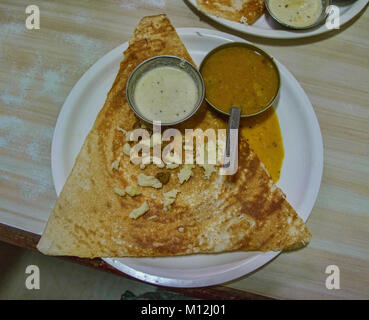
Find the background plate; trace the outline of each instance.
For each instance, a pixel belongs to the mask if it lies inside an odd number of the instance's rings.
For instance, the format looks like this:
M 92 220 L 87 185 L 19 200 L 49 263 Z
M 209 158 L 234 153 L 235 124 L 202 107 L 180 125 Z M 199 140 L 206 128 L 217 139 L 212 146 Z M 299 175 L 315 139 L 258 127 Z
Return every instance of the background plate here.
M 285 157 L 278 186 L 285 192 L 287 199 L 303 219 L 306 221 L 314 205 L 319 190 L 323 167 L 323 147 L 320 129 L 312 106 L 304 91 L 293 76 L 283 65 L 276 61 L 280 69 L 282 83 L 279 100 L 276 104 L 276 111 L 278 115 L 282 133 L 285 151 Z M 129 46 L 127 42 L 113 50 L 100 59 L 84 74 L 71 91 L 64 104 L 58 117 L 52 144 L 52 173 L 57 194 L 59 195 L 83 143 L 105 101 L 107 95 L 118 72 L 120 63 L 123 57 L 122 52 Z M 179 287 L 196 287 L 213 285 L 229 281 L 251 272 L 277 256 L 278 252 L 236 252 L 231 253 L 161 258 L 104 258 L 105 261 L 119 270 L 133 277 L 155 284 Z M 198 66 L 206 54 L 214 48 L 224 43 L 234 41 L 244 41 L 243 39 L 217 31 L 195 28 L 180 28 L 176 30 Z
M 315 28 L 301 31 L 291 30 L 284 28 L 277 23 L 270 17 L 268 13 L 264 13 L 254 24 L 250 26 L 214 16 L 201 11 L 207 16 L 218 23 L 228 27 L 239 32 L 267 38 L 285 39 L 302 38 L 325 33 L 330 31 L 324 24 Z M 349 21 L 359 14 L 362 9 L 368 4 L 368 0 L 333 0 L 332 4 L 336 6 L 340 9 L 340 24 L 341 26 Z M 198 10 L 196 0 L 185 0 L 189 3 Z

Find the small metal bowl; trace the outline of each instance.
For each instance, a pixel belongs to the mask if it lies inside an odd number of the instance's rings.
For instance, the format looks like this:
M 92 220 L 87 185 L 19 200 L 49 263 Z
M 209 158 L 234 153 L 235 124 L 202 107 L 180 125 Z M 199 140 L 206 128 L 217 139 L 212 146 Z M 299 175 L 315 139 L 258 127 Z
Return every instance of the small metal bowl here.
M 175 125 L 184 121 L 191 117 L 199 108 L 204 100 L 205 90 L 203 79 L 198 69 L 185 59 L 179 57 L 167 55 L 162 55 L 147 59 L 137 66 L 132 72 L 127 80 L 126 91 L 127 102 L 132 110 L 139 118 L 148 123 L 153 124 L 154 119 L 149 119 L 144 116 L 135 105 L 134 94 L 137 81 L 147 72 L 155 68 L 162 67 L 174 67 L 186 72 L 191 76 L 195 83 L 198 90 L 198 97 L 196 102 L 192 111 L 183 118 L 179 120 L 172 122 L 161 123 L 161 125 L 166 126 Z
M 316 21 L 312 24 L 307 26 L 301 27 L 296 26 L 288 24 L 282 21 L 274 15 L 274 14 L 270 8 L 269 5 L 270 0 L 265 0 L 265 5 L 267 9 L 268 12 L 273 19 L 281 25 L 287 28 L 297 30 L 304 30 L 316 27 L 324 22 L 328 15 L 328 13 L 326 9 L 331 5 L 331 0 L 321 0 L 322 4 L 322 10 L 321 14 Z
M 260 114 L 270 108 L 277 99 L 280 91 L 281 81 L 279 69 L 273 58 L 261 49 L 249 43 L 239 42 L 231 42 L 217 47 L 208 53 L 203 60 L 200 66 L 200 73 L 207 60 L 215 53 L 226 48 L 237 47 L 241 47 L 249 49 L 258 53 L 264 57 L 271 62 L 275 69 L 277 73 L 278 77 L 278 85 L 277 90 L 275 94 L 268 104 L 262 109 L 256 113 L 248 114 L 241 114 L 240 117 L 249 117 Z M 230 115 L 230 112 L 228 113 L 216 107 L 205 95 L 205 99 L 210 106 L 217 111 L 222 114 L 228 116 Z

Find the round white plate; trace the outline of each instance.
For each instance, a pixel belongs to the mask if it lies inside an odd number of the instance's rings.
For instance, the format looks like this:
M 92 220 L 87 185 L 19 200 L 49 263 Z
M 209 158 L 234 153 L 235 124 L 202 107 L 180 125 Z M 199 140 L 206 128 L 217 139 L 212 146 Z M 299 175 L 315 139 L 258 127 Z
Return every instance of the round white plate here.
M 315 28 L 301 31 L 291 30 L 284 28 L 274 21 L 266 11 L 253 25 L 247 25 L 214 16 L 202 11 L 201 12 L 218 23 L 237 31 L 261 37 L 281 39 L 291 39 L 308 37 L 332 31 L 323 24 Z M 340 25 L 341 26 L 355 17 L 365 7 L 369 0 L 333 0 L 332 5 L 339 7 Z M 187 0 L 192 6 L 199 10 L 197 5 L 196 0 Z
M 313 207 L 319 190 L 323 167 L 323 147 L 320 129 L 312 105 L 298 82 L 284 66 L 277 61 L 280 70 L 282 82 L 280 95 L 276 110 L 279 118 L 285 149 L 285 157 L 278 186 L 282 188 L 291 204 L 305 221 L 308 217 Z M 102 107 L 118 71 L 120 63 L 123 57 L 122 53 L 127 47 L 129 43 L 124 43 L 104 56 L 91 67 L 74 86 L 66 100 L 58 117 L 52 144 L 52 173 L 57 194 L 59 194 L 71 170 L 85 138 L 90 130 L 99 111 Z M 196 287 L 213 285 L 226 282 L 244 275 L 263 265 L 279 254 L 275 252 L 262 253 L 256 252 L 235 252 L 230 253 L 161 258 L 109 258 L 104 260 L 119 270 L 133 277 L 155 284 L 179 287 Z M 212 30 L 193 28 L 179 28 L 178 33 L 197 65 L 210 50 L 224 43 L 234 41 L 245 41 L 237 37 Z

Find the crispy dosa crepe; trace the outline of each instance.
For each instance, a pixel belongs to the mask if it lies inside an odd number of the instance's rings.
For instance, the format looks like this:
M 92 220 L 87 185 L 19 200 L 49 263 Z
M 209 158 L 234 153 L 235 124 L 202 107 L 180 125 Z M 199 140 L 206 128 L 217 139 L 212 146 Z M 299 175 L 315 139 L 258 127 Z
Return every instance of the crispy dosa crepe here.
M 250 25 L 254 23 L 263 13 L 265 8 L 264 0 L 196 0 L 198 5 L 199 9 L 209 14 L 215 15 L 215 16 L 242 23 Z
M 151 164 L 143 170 L 130 162 L 129 157 L 122 155 L 122 146 L 125 142 L 125 133 L 117 127 L 130 131 L 138 121 L 127 104 L 125 93 L 126 81 L 132 70 L 142 61 L 153 56 L 166 54 L 179 56 L 193 62 L 175 30 L 165 15 L 142 18 L 126 50 L 117 76 L 105 103 L 83 145 L 72 170 L 54 207 L 37 248 L 46 255 L 70 255 L 82 257 L 167 256 L 245 250 L 277 251 L 301 247 L 310 240 L 310 234 L 302 220 L 286 200 L 281 190 L 277 188 L 256 155 L 249 147 L 245 140 L 241 140 L 239 154 L 239 170 L 234 176 L 221 176 L 216 172 L 208 179 L 204 178 L 204 169 L 198 166 L 193 171 L 193 176 L 186 182 L 179 184 L 177 174 L 181 167 L 171 170 L 171 179 L 161 188 L 139 187 L 141 194 L 136 196 L 119 196 L 113 188 L 123 189 L 137 182 L 139 173 L 154 176 L 162 170 Z M 216 116 L 203 104 L 194 117 L 182 124 L 179 128 L 217 128 Z M 174 189 L 180 190 L 175 201 L 167 212 L 163 207 L 163 194 Z M 150 209 L 137 219 L 130 218 L 130 213 L 146 202 Z

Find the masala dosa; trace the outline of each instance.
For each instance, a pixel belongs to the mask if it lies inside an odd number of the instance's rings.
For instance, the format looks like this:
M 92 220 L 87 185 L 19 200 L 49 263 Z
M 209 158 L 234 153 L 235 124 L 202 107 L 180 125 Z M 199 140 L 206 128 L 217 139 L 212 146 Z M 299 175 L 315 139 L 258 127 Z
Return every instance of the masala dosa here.
M 129 161 L 129 157 L 119 158 L 125 137 L 122 129 L 131 131 L 137 120 L 127 103 L 125 95 L 126 81 L 133 69 L 141 62 L 150 57 L 163 54 L 182 57 L 193 63 L 190 56 L 165 14 L 143 18 L 133 33 L 116 78 L 104 104 L 78 155 L 73 168 L 56 202 L 37 247 L 42 253 L 50 255 L 69 255 L 82 257 L 169 256 L 199 253 L 216 253 L 230 251 L 277 251 L 298 248 L 309 242 L 311 236 L 303 221 L 287 201 L 282 191 L 276 186 L 260 161 L 244 139 L 240 139 L 239 156 L 239 168 L 236 174 L 231 176 L 221 176 L 214 173 L 209 180 L 203 178 L 203 168 L 196 166 L 193 177 L 183 184 L 179 184 L 175 176 L 181 167 L 170 171 L 173 177 L 160 189 L 140 188 L 140 194 L 134 197 L 116 195 L 114 188 L 124 188 L 137 181 L 138 174 L 155 175 L 162 170 L 151 164 L 143 170 Z M 215 128 L 217 123 L 215 114 L 208 109 L 204 103 L 194 117 L 182 124 L 177 128 Z M 169 192 L 174 189 L 180 190 L 169 211 L 163 210 L 163 192 Z M 146 201 L 150 210 L 137 219 L 130 218 L 130 213 Z M 112 164 L 119 159 L 119 170 L 112 170 Z
M 262 15 L 265 9 L 265 5 L 264 0 L 196 0 L 198 6 L 200 10 L 206 13 L 237 22 L 246 24 L 251 25 Z

